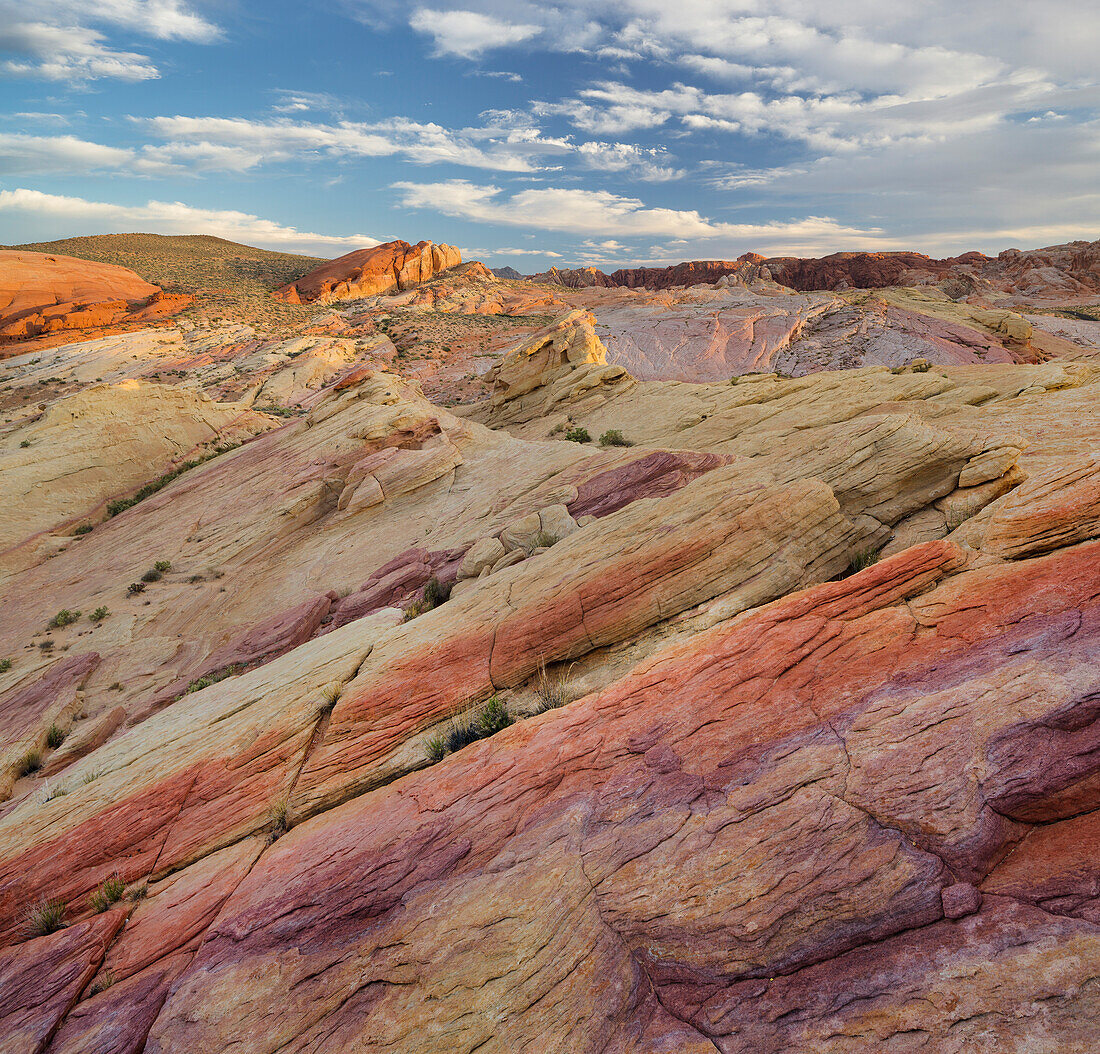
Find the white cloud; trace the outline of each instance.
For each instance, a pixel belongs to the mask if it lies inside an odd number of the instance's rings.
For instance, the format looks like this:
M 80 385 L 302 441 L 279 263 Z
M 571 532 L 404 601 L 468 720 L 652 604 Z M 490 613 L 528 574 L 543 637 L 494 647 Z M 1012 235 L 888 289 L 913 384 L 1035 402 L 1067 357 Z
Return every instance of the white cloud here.
M 408 22 L 414 30 L 432 35 L 437 55 L 449 54 L 471 59 L 479 57 L 489 49 L 513 45 L 530 39 L 542 32 L 538 25 L 512 23 L 469 10 L 444 11 L 421 8 L 415 11 Z
M 161 40 L 182 40 L 198 43 L 212 43 L 221 37 L 218 28 L 178 0 L 99 0 L 94 5 L 82 0 L 39 0 L 31 6 L 20 0 L 0 0 L 0 74 L 76 83 L 105 78 L 134 82 L 157 78 L 160 73 L 148 55 L 114 48 L 100 27 L 109 26 Z
M 722 239 L 728 244 L 741 241 L 748 248 L 760 243 L 772 247 L 783 246 L 787 252 L 803 251 L 808 246 L 834 245 L 842 241 L 866 246 L 881 240 L 882 232 L 876 228 L 860 229 L 845 226 L 827 217 L 811 216 L 787 222 L 733 224 L 708 220 L 696 211 L 646 207 L 642 201 L 602 191 L 568 188 L 534 188 L 507 195 L 496 186 L 480 186 L 461 179 L 427 184 L 400 182 L 393 185 L 402 193 L 401 204 L 407 208 L 430 209 L 448 216 L 488 223 L 550 231 L 587 234 L 592 236 L 685 238 L 699 241 Z
M 73 169 L 84 171 L 99 169 L 115 169 L 134 164 L 133 151 L 84 141 L 70 135 L 50 137 L 0 133 L 0 170 L 8 174 Z
M 468 250 L 471 254 L 477 257 L 484 256 L 544 256 L 550 258 L 561 258 L 562 254 L 548 250 L 538 249 L 528 249 L 509 247 L 507 248 L 481 249 Z
M 0 29 L 0 53 L 10 56 L 0 60 L 0 72 L 15 76 L 32 76 L 49 80 L 70 82 L 106 78 L 128 81 L 140 81 L 155 78 L 160 74 L 150 60 L 138 53 L 114 50 L 106 44 L 101 33 L 91 28 L 76 26 L 55 26 L 40 22 L 10 22 Z
M 573 157 L 585 168 L 624 173 L 647 181 L 664 181 L 681 175 L 663 148 L 644 148 L 631 144 L 605 141 L 577 142 L 570 137 L 546 136 L 525 113 L 492 109 L 481 114 L 486 124 L 455 129 L 398 117 L 371 122 L 306 123 L 284 118 L 259 122 L 241 118 L 169 116 L 132 120 L 167 142 L 163 147 L 144 147 L 140 155 L 149 163 L 241 171 L 272 163 L 400 156 L 418 164 L 442 163 L 507 173 L 528 174 L 547 169 L 547 161 Z
M 326 235 L 303 231 L 239 211 L 195 208 L 180 202 L 148 201 L 145 205 L 129 206 L 45 193 L 20 187 L 13 190 L 0 190 L 0 212 L 27 214 L 57 223 L 58 234 L 95 233 L 123 229 L 165 234 L 209 234 L 235 241 L 298 252 L 315 252 L 332 255 L 332 250 L 343 252 L 379 244 L 378 239 L 365 235 Z

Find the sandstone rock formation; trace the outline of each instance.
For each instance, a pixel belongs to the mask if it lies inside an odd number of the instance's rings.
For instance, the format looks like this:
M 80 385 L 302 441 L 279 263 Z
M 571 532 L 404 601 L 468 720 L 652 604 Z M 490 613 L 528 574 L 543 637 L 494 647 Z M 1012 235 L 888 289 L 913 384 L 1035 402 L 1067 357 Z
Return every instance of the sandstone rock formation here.
M 69 257 L 0 249 L 0 344 L 61 331 L 87 329 L 167 317 L 185 308 L 193 298 L 184 294 L 167 294 L 124 267 Z
M 399 240 L 352 252 L 319 267 L 296 281 L 281 288 L 272 295 L 288 303 L 329 302 L 370 296 L 409 289 L 462 262 L 460 252 L 452 246 L 423 241 L 414 246 Z
M 0 675 L 0 1028 L 9 1049 L 59 1054 L 279 1050 L 636 1052 L 1091 1051 L 1096 1046 L 1100 783 L 1096 654 L 1100 641 L 1100 366 L 1082 344 L 1045 363 L 1013 358 L 1027 337 L 1013 313 L 900 292 L 873 308 L 883 320 L 919 304 L 929 342 L 970 340 L 987 355 L 782 376 L 773 370 L 705 383 L 640 379 L 609 358 L 603 311 L 569 310 L 532 334 L 521 330 L 486 375 L 487 398 L 469 407 L 434 406 L 386 339 L 315 334 L 277 343 L 231 328 L 72 344 L 38 365 L 13 359 L 1 454 L 54 483 L 38 521 L 10 529 L 57 537 L 70 484 L 86 506 L 130 494 L 151 462 L 251 429 L 261 434 L 198 465 L 114 517 L 82 512 L 92 530 L 32 555 L 6 580 Z M 781 337 L 797 303 L 804 332 L 851 301 L 767 291 L 775 313 L 754 315 L 742 342 L 771 342 L 763 367 L 809 338 Z M 684 313 L 748 295 L 737 285 L 665 306 Z M 26 413 L 21 395 L 43 390 L 41 368 L 73 388 Z M 607 302 L 639 310 L 641 293 L 592 286 Z M 65 903 L 58 930 L 43 908 Z
M 841 252 L 823 258 L 767 257 L 748 252 L 736 260 L 691 261 L 662 268 L 627 268 L 607 274 L 595 268 L 558 269 L 532 276 L 531 280 L 571 287 L 617 287 L 659 289 L 720 282 L 746 284 L 763 278 L 799 291 L 859 289 L 942 284 L 955 298 L 977 292 L 1044 300 L 1096 295 L 1100 290 L 1100 242 L 1078 242 L 1034 250 L 1007 249 L 994 259 L 973 251 L 954 258 L 936 259 L 915 252 Z
M 40 416 L 13 430 L 0 453 L 0 469 L 9 499 L 0 510 L 0 533 L 4 540 L 0 555 L 0 580 L 14 568 L 23 567 L 42 546 L 53 552 L 46 531 L 59 531 L 62 537 L 70 537 L 73 529 L 102 515 L 107 499 L 123 498 L 182 463 L 264 431 L 276 423 L 235 404 L 219 404 L 191 391 L 130 380 L 116 385 L 93 386 L 50 405 Z

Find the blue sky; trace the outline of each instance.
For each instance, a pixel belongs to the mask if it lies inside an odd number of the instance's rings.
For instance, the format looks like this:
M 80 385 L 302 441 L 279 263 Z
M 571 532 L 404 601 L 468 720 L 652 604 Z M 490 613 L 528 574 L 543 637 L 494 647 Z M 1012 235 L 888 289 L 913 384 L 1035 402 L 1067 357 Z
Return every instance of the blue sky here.
M 529 272 L 550 266 L 662 264 L 684 259 L 910 248 L 941 255 L 1100 238 L 1100 7 L 1067 1 L 939 0 L 470 0 L 393 3 L 388 0 L 316 0 L 312 3 L 174 0 L 0 0 L 0 243 L 109 232 L 210 233 L 264 247 L 331 256 L 395 237 L 456 243 L 466 255 Z

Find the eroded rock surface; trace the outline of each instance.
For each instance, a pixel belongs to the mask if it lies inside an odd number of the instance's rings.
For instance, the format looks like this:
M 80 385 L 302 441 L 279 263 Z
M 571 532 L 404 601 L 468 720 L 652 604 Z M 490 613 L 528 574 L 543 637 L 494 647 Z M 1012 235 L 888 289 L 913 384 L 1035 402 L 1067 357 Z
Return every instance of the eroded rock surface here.
M 403 241 L 395 241 L 355 251 L 323 265 L 273 294 L 276 298 L 291 303 L 327 302 L 371 296 L 392 291 L 407 290 L 429 280 L 438 273 L 461 264 L 461 253 L 452 246 L 423 241 L 413 245 Z
M 159 490 L 11 570 L 0 634 L 0 725 L 6 738 L 0 806 L 0 1020 L 9 1048 L 48 1054 L 280 1050 L 646 1052 L 1094 1051 L 1100 986 L 1100 521 L 1098 368 L 1086 354 L 1032 363 L 989 357 L 782 376 L 771 370 L 706 384 L 640 379 L 610 359 L 597 316 L 576 309 L 513 341 L 488 374 L 489 398 L 470 408 L 433 406 L 417 383 L 379 368 L 356 338 L 321 336 L 277 350 L 240 331 L 223 359 L 211 333 L 172 337 L 148 355 L 194 353 L 197 371 L 269 356 L 248 378 L 251 405 L 290 408 L 284 420 L 174 384 L 134 386 L 147 408 L 172 400 L 264 426 L 244 444 L 191 468 Z M 928 294 L 927 315 L 1007 349 L 1029 339 L 1008 310 L 989 314 Z M 103 388 L 48 401 L 42 420 L 79 405 L 64 434 L 108 435 Z M 63 902 L 62 928 L 49 933 L 30 909 Z M 88 443 L 69 452 L 74 481 L 96 461 Z M 122 468 L 96 502 L 134 492 Z M 74 376 L 92 368 L 81 349 L 65 349 Z M 775 303 L 836 303 L 759 289 Z M 150 451 L 175 433 L 149 418 Z M 98 348 L 123 362 L 134 343 Z

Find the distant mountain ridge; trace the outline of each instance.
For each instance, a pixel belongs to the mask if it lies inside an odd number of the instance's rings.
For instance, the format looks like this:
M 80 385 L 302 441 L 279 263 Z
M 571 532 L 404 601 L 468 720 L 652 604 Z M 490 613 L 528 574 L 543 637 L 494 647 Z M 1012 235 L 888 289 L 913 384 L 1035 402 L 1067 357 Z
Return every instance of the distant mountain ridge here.
M 563 285 L 570 288 L 615 287 L 659 289 L 715 283 L 727 278 L 732 285 L 767 280 L 800 291 L 900 286 L 943 285 L 950 295 L 960 297 L 976 293 L 1038 297 L 1100 294 L 1100 240 L 1080 241 L 1033 250 L 1007 249 L 994 258 L 972 251 L 953 258 L 937 259 L 913 252 L 842 252 L 819 258 L 779 257 L 769 258 L 749 252 L 734 260 L 693 260 L 662 268 L 651 267 L 627 268 L 608 273 L 593 267 L 573 269 L 554 268 L 528 278 L 532 281 Z

